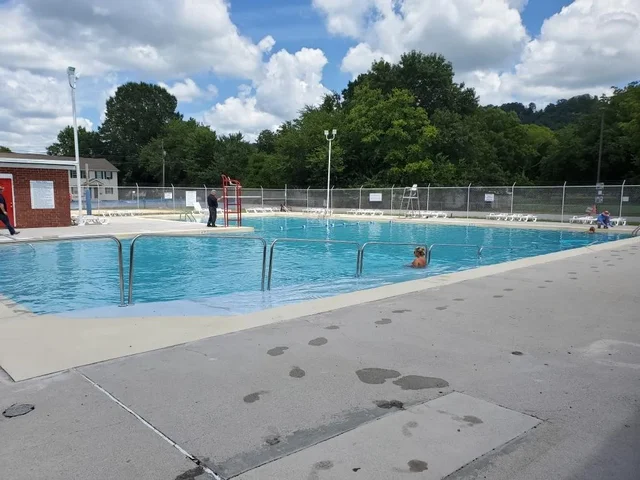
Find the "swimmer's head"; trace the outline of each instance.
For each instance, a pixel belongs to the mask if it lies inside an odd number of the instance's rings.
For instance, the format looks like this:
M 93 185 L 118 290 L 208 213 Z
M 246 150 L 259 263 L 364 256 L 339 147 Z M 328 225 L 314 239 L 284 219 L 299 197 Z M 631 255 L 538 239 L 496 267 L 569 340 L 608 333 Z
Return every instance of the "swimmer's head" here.
M 595 226 L 594 228 L 593 226 L 589 228 L 589 232 L 591 233 L 595 233 L 596 229 L 595 231 Z
M 416 247 L 414 251 L 414 255 L 417 257 L 424 257 L 426 252 L 424 247 Z

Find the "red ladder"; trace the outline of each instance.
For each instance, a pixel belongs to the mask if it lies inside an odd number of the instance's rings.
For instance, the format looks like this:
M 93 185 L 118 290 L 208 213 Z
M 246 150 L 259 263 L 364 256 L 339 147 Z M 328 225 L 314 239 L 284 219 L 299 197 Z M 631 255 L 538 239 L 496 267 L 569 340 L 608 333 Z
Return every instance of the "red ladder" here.
M 228 227 L 230 222 L 235 222 L 239 228 L 242 223 L 242 187 L 239 181 L 222 174 L 223 196 L 224 227 Z

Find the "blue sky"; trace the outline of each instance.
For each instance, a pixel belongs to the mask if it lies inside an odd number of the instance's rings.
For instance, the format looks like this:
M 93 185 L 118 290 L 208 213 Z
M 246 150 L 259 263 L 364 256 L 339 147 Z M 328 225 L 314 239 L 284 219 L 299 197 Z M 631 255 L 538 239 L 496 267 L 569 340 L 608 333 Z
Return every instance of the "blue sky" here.
M 107 97 L 123 82 L 136 81 L 165 84 L 179 100 L 178 110 L 222 133 L 241 132 L 250 140 L 264 129 L 273 129 L 294 118 L 305 105 L 318 103 L 329 90 L 341 92 L 352 77 L 367 70 L 373 60 L 384 58 L 395 63 L 402 53 L 412 49 L 441 53 L 453 63 L 457 80 L 475 88 L 482 104 L 500 104 L 513 101 L 534 102 L 539 106 L 584 93 L 600 95 L 640 77 L 640 0 L 405 0 L 273 0 L 264 3 L 253 0 L 135 0 L 135 9 L 128 0 L 0 0 L 0 125 L 0 143 L 21 151 L 43 151 L 71 120 L 66 67 L 73 64 L 79 71 L 78 96 L 80 124 L 97 129 Z

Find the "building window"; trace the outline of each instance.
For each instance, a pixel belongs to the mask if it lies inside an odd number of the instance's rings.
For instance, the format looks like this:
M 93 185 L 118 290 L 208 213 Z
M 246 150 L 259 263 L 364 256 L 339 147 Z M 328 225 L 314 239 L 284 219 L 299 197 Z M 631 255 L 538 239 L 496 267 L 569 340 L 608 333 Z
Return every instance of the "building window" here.
M 71 194 L 73 195 L 77 195 L 77 187 L 71 187 Z
M 81 178 L 84 179 L 86 178 L 86 174 L 85 170 L 82 170 L 81 173 Z
M 109 180 L 113 179 L 113 172 L 104 172 L 104 179 L 108 179 Z
M 113 195 L 112 194 L 114 193 L 114 189 L 109 187 L 105 187 L 104 192 L 105 190 L 105 194 Z
M 96 171 L 95 174 L 95 178 L 98 179 L 104 179 L 105 177 L 105 172 L 101 171 Z
M 77 178 L 77 172 L 75 170 L 71 170 L 70 173 L 70 178 Z

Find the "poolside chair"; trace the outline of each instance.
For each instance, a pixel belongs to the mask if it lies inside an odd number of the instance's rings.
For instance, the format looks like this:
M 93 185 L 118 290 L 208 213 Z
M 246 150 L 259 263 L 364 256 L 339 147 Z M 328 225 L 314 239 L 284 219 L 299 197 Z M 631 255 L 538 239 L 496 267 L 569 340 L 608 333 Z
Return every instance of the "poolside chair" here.
M 195 214 L 199 214 L 202 215 L 206 213 L 203 209 L 199 202 L 195 201 L 193 207 L 193 211 Z
M 611 218 L 610 221 L 611 225 L 614 226 L 626 226 L 627 222 L 626 218 L 618 217 L 614 218 Z

